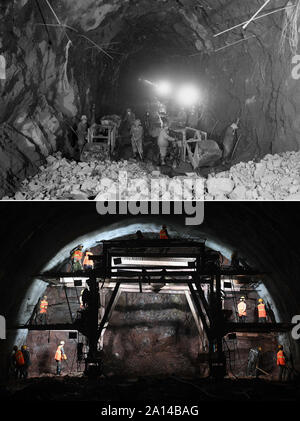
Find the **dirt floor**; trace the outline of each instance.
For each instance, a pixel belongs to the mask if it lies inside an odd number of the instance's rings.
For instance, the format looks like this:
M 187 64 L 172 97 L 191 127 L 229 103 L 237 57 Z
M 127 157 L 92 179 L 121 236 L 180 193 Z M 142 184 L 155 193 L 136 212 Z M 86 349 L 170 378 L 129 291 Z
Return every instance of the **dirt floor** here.
M 14 401 L 48 401 L 69 402 L 84 401 L 95 402 L 137 402 L 141 401 L 154 402 L 175 402 L 236 401 L 242 401 L 246 402 L 253 401 L 261 402 L 266 401 L 296 401 L 300 399 L 300 382 L 298 378 L 291 383 L 283 383 L 267 381 L 262 379 L 241 379 L 237 380 L 227 379 L 218 383 L 210 379 L 196 378 L 187 378 L 171 376 L 167 377 L 143 377 L 127 379 L 118 377 L 106 378 L 100 378 L 96 380 L 89 380 L 85 378 L 63 376 L 61 377 L 53 377 L 33 378 L 12 383 L 0 388 L 0 400 L 9 402 Z

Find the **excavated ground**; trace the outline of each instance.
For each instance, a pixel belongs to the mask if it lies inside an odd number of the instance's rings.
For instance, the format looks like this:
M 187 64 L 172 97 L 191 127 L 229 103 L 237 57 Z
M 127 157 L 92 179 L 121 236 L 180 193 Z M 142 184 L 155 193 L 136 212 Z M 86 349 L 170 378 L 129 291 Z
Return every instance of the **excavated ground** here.
M 226 378 L 223 382 L 217 383 L 208 379 L 199 378 L 159 377 L 122 378 L 118 377 L 108 378 L 101 378 L 92 381 L 85 378 L 80 378 L 63 376 L 57 377 L 34 378 L 4 386 L 0 390 L 0 398 L 9 401 L 85 401 L 112 402 L 116 401 L 133 402 L 137 401 L 158 402 L 174 401 L 178 402 L 219 401 L 227 400 L 232 401 L 295 401 L 300 399 L 300 385 L 298 380 L 293 383 L 281 383 L 258 379 L 243 379 L 235 380 Z
M 33 177 L 25 179 L 20 185 L 19 191 L 13 197 L 5 196 L 2 200 L 84 200 L 93 199 L 109 192 L 115 182 L 119 181 L 119 171 L 126 171 L 128 178 L 128 189 L 123 192 L 129 196 L 119 198 L 125 200 L 129 197 L 133 200 L 148 200 L 149 198 L 145 190 L 136 191 L 136 180 L 143 180 L 150 190 L 150 184 L 153 179 L 166 181 L 167 191 L 173 192 L 174 180 L 184 180 L 187 176 L 179 176 L 171 178 L 161 173 L 153 164 L 122 160 L 118 162 L 104 161 L 82 162 L 78 163 L 64 158 L 58 153 L 47 158 L 47 163 L 39 168 L 39 172 Z M 229 170 L 210 174 L 207 179 L 203 178 L 195 173 L 191 174 L 194 180 L 202 179 L 205 187 L 205 200 L 300 200 L 300 152 L 287 152 L 282 154 L 266 155 L 260 162 L 242 162 L 232 166 Z M 174 199 L 181 199 L 181 190 L 175 193 Z M 100 181 L 104 179 L 109 180 L 104 185 Z

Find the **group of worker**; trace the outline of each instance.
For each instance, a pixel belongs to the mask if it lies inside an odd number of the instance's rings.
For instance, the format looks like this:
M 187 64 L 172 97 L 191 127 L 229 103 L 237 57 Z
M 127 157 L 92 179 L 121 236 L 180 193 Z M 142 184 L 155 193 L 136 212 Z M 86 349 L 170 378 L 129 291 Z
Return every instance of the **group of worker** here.
M 244 295 L 242 296 L 237 306 L 238 315 L 240 323 L 244 323 L 246 322 L 247 314 L 247 306 Z M 258 318 L 258 322 L 261 323 L 266 323 L 267 321 L 267 313 L 265 304 L 262 298 L 260 298 L 259 297 L 257 306 Z
M 71 268 L 73 272 L 83 270 L 90 270 L 94 268 L 94 263 L 91 257 L 93 254 L 90 249 L 85 250 L 85 253 L 83 250 L 83 245 L 79 245 L 72 249 L 70 253 L 71 267 Z
M 28 369 L 31 364 L 31 360 L 29 351 L 27 345 L 23 345 L 19 350 L 18 346 L 13 346 L 13 352 L 11 360 L 11 369 L 13 377 L 17 378 L 18 379 L 27 379 L 28 375 Z
M 13 351 L 11 359 L 11 367 L 12 373 L 14 378 L 19 379 L 28 379 L 28 370 L 31 363 L 31 359 L 29 350 L 27 345 L 23 345 L 20 349 L 16 345 L 13 347 Z M 61 374 L 62 365 L 62 361 L 68 360 L 64 350 L 65 341 L 60 341 L 55 353 L 54 358 L 56 362 L 56 374 L 59 375 Z
M 139 158 L 143 161 L 143 149 L 144 129 L 142 123 L 140 119 L 136 119 L 134 112 L 129 108 L 126 112 L 124 123 L 131 136 L 131 142 L 133 154 L 133 158 Z M 158 132 L 157 143 L 159 148 L 161 165 L 164 165 L 170 141 L 174 141 L 177 140 L 169 135 L 169 126 L 167 120 L 160 120 L 161 127 Z
M 248 362 L 246 374 L 251 377 L 257 377 L 261 374 L 269 375 L 260 367 L 262 352 L 262 347 L 261 346 L 250 349 L 248 357 Z M 280 382 L 288 380 L 290 371 L 293 371 L 293 366 L 288 365 L 289 360 L 287 356 L 284 351 L 283 345 L 278 345 L 278 348 L 276 356 L 276 364 L 279 370 L 278 379 Z

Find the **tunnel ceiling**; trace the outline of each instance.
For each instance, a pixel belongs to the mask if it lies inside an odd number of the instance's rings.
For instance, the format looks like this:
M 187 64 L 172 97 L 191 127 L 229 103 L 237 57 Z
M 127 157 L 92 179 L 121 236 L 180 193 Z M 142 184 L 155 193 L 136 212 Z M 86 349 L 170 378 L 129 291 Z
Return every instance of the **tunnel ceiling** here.
M 259 0 L 248 2 L 244 0 L 165 0 L 114 1 L 86 0 L 23 0 L 19 2 L 1 1 L 0 18 L 0 54 L 5 56 L 7 77 L 0 90 L 0 134 L 2 150 L 0 156 L 0 198 L 15 190 L 19 181 L 35 173 L 48 155 L 59 150 L 67 157 L 71 147 L 68 143 L 69 130 L 82 114 L 92 117 L 92 106 L 96 103 L 97 117 L 109 114 L 122 115 L 128 105 L 135 109 L 134 95 L 139 92 L 138 79 L 151 69 L 154 76 L 162 72 L 182 75 L 189 81 L 191 75 L 204 87 L 201 105 L 201 129 L 214 135 L 214 140 L 222 143 L 226 128 L 239 118 L 242 137 L 233 163 L 261 158 L 266 155 L 299 149 L 300 113 L 299 96 L 300 84 L 291 77 L 292 53 L 298 45 L 291 46 L 293 30 L 298 29 L 300 9 L 286 0 L 273 0 L 263 12 L 277 12 L 251 23 L 244 32 L 240 26 L 215 38 L 218 33 L 250 19 L 263 3 Z M 291 22 L 286 24 L 292 10 L 296 11 Z M 294 9 L 281 10 L 289 3 Z M 133 96 L 128 95 L 129 89 Z

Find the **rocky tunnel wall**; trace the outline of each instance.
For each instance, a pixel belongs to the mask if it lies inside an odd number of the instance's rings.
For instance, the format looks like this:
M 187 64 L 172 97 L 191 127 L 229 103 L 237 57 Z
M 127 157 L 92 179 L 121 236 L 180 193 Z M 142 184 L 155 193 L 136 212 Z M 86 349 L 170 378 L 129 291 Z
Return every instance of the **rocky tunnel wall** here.
M 235 160 L 251 160 L 267 154 L 299 149 L 299 82 L 294 60 L 298 47 L 294 29 L 299 26 L 299 2 L 277 0 L 263 12 L 273 13 L 251 23 L 244 32 L 239 25 L 251 17 L 261 5 L 260 1 L 246 2 L 241 0 L 201 2 L 191 0 L 131 1 L 110 0 L 106 1 L 61 0 L 52 2 L 30 0 L 19 2 L 6 0 L 1 4 L 0 53 L 6 60 L 6 79 L 1 81 L 0 112 L 1 168 L 1 195 L 13 191 L 20 180 L 37 171 L 47 155 L 59 148 L 67 154 L 71 147 L 67 134 L 74 122 L 84 112 L 91 118 L 91 106 L 95 103 L 99 114 L 106 112 L 121 112 L 127 101 L 119 95 L 122 90 L 122 77 L 131 62 L 140 60 L 146 67 L 150 57 L 155 54 L 167 68 L 193 69 L 193 74 L 198 75 L 203 94 L 201 127 L 209 132 L 214 128 L 214 136 L 221 142 L 225 128 L 240 117 L 241 137 Z M 236 29 L 215 37 L 219 33 L 237 24 Z M 66 26 L 60 27 L 58 21 Z
M 1 226 L 1 237 L 5 244 L 3 251 L 0 279 L 2 287 L 0 302 L 1 313 L 6 317 L 8 325 L 26 322 L 31 314 L 32 304 L 36 302 L 47 286 L 40 281 L 34 281 L 38 275 L 60 251 L 80 238 L 88 238 L 95 230 L 99 230 L 99 241 L 107 233 L 122 229 L 126 231 L 126 227 L 132 226 L 134 230 L 150 224 L 152 231 L 158 233 L 162 223 L 166 223 L 174 236 L 201 238 L 207 238 L 228 250 L 238 249 L 247 259 L 251 265 L 266 273 L 263 282 L 273 303 L 277 321 L 291 322 L 293 316 L 299 313 L 299 242 L 294 230 L 299 223 L 299 217 L 295 210 L 298 205 L 294 202 L 292 217 L 290 203 L 282 203 L 275 206 L 270 203 L 263 204 L 249 203 L 244 205 L 238 204 L 213 203 L 206 205 L 205 224 L 195 228 L 184 226 L 184 219 L 180 217 L 123 217 L 110 216 L 104 217 L 97 214 L 94 203 L 64 203 L 58 204 L 44 203 L 25 203 L 18 206 L 7 203 L 1 209 L 1 220 L 7 222 Z M 1 343 L 2 371 L 9 352 L 17 338 L 12 330 L 8 336 L 8 340 Z M 299 363 L 299 350 L 297 341 L 291 340 L 290 344 L 293 350 L 296 362 Z M 61 256 L 62 261 L 68 256 Z

